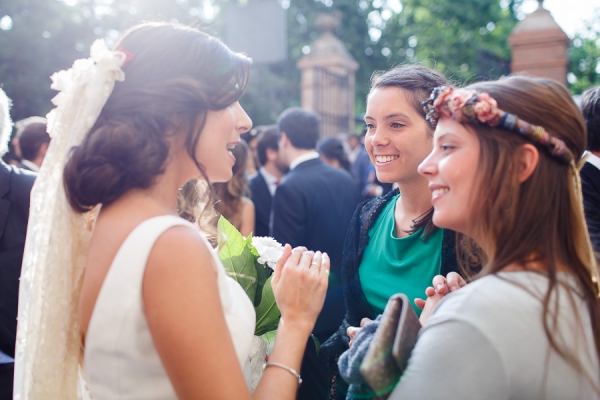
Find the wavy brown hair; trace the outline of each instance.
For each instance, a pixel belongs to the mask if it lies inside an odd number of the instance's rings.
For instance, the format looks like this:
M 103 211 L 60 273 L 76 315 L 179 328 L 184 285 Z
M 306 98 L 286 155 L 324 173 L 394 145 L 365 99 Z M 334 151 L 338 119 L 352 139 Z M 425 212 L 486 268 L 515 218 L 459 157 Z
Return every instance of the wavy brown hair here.
M 250 193 L 246 171 L 246 167 L 248 162 L 250 151 L 249 147 L 243 140 L 233 148 L 232 153 L 236 159 L 232 169 L 232 177 L 229 181 L 222 183 L 217 183 L 213 184 L 214 192 L 218 201 L 215 205 L 216 212 L 224 216 L 230 222 L 235 225 L 235 219 L 241 211 L 242 196 L 250 196 Z
M 126 32 L 113 48 L 126 50 L 133 57 L 122 67 L 126 77 L 123 82 L 117 82 L 98 119 L 81 144 L 73 148 L 64 170 L 64 187 L 71 207 L 78 212 L 86 212 L 98 204 L 109 205 L 133 187 L 144 189 L 153 185 L 157 177 L 163 173 L 169 153 L 168 135 L 183 133 L 188 154 L 197 166 L 204 179 L 208 181 L 204 168 L 195 156 L 195 151 L 208 111 L 226 108 L 240 98 L 247 85 L 251 61 L 243 55 L 233 53 L 218 39 L 192 28 L 164 23 L 147 23 L 133 27 Z M 196 183 L 190 182 L 183 192 L 189 199 L 180 203 L 180 213 L 190 219 L 194 219 L 194 209 L 200 201 L 199 193 L 195 192 Z
M 559 283 L 558 272 L 567 269 L 576 279 L 590 316 L 595 344 L 595 354 L 600 360 L 600 305 L 597 287 L 591 276 L 597 276 L 597 265 L 592 250 L 584 217 L 577 169 L 574 163 L 570 165 L 550 155 L 546 148 L 539 146 L 539 161 L 532 175 L 525 182 L 519 183 L 519 163 L 521 149 L 524 143 L 531 143 L 518 134 L 484 125 L 465 125 L 476 132 L 480 145 L 479 190 L 474 191 L 472 204 L 476 204 L 470 226 L 486 243 L 487 259 L 479 276 L 498 273 L 510 265 L 518 265 L 527 270 L 536 261 L 541 262 L 547 267 L 548 287 L 542 298 L 544 328 L 552 348 L 580 372 L 584 373 L 582 364 L 568 348 L 559 343 L 560 332 L 556 332 L 558 313 L 552 313 L 558 299 L 554 294 Z M 578 160 L 586 146 L 586 131 L 583 118 L 567 89 L 556 81 L 541 78 L 509 77 L 498 81 L 472 84 L 466 88 L 489 93 L 497 102 L 499 108 L 535 125 L 542 126 L 551 135 L 563 140 Z M 578 302 L 572 294 L 570 301 L 574 308 Z

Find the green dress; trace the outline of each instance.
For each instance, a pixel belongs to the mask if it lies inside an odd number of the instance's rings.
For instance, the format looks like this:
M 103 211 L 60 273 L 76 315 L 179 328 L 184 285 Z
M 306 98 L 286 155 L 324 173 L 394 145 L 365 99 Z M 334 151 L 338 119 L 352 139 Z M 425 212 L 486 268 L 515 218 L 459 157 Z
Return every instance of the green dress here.
M 425 298 L 425 289 L 432 284 L 432 278 L 440 273 L 441 267 L 441 253 L 443 234 L 443 229 L 438 229 L 425 241 L 422 237 L 423 229 L 403 238 L 398 238 L 396 234 L 394 214 L 396 202 L 401 195 L 398 194 L 386 204 L 379 217 L 369 231 L 370 242 L 365 249 L 362 261 L 359 267 L 359 276 L 363 291 L 368 302 L 377 316 L 382 313 L 390 296 L 397 293 L 403 293 L 407 296 L 419 316 L 421 311 L 414 303 L 415 298 Z

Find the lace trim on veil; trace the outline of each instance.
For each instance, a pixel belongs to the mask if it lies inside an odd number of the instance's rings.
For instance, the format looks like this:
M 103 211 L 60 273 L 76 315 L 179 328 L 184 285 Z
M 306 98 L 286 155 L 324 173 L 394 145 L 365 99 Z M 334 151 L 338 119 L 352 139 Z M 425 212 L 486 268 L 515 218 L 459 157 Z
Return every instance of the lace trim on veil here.
M 95 122 L 112 91 L 116 81 L 123 81 L 125 76 L 121 68 L 127 56 L 119 51 L 110 51 L 102 40 L 97 40 L 91 45 L 90 58 L 77 60 L 69 70 L 55 73 L 52 77 L 52 88 L 60 92 L 51 100 L 56 107 L 48 115 L 48 131 L 52 139 L 45 159 L 31 194 L 30 216 L 20 283 L 18 322 L 15 362 L 14 400 L 45 399 L 78 399 L 78 370 L 82 349 L 78 311 L 78 300 L 90 237 L 96 214 L 94 210 L 82 215 L 73 212 L 68 203 L 63 187 L 62 174 L 70 149 L 80 144 Z

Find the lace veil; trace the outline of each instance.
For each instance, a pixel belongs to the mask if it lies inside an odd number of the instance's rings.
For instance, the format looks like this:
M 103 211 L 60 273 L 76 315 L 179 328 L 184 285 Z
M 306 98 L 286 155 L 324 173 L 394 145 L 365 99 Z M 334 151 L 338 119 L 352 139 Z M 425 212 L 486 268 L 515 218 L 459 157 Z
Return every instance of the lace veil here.
M 55 73 L 52 77 L 52 88 L 60 92 L 52 101 L 56 107 L 48 115 L 48 131 L 52 139 L 49 149 L 31 194 L 31 208 L 20 285 L 17 342 L 16 340 L 14 400 L 45 399 L 78 399 L 78 371 L 82 350 L 78 310 L 78 300 L 89 242 L 96 213 L 76 214 L 70 207 L 63 189 L 62 173 L 70 150 L 73 146 L 79 145 L 94 124 L 113 89 L 116 81 L 123 81 L 125 76 L 121 68 L 127 56 L 121 51 L 110 51 L 102 40 L 97 40 L 91 45 L 91 58 L 76 60 L 69 70 Z

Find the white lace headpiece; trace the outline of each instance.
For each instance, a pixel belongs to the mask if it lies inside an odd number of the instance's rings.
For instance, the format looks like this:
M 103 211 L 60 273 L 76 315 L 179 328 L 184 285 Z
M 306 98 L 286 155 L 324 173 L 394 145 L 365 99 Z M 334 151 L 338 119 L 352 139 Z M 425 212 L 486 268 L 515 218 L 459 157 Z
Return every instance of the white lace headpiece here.
M 20 285 L 17 339 L 16 343 L 14 400 L 60 399 L 65 400 L 78 399 L 78 368 L 82 349 L 78 311 L 79 296 L 88 247 L 95 214 L 77 214 L 70 207 L 63 188 L 63 170 L 71 148 L 80 144 L 95 123 L 112 91 L 116 81 L 123 81 L 125 76 L 121 68 L 126 59 L 126 54 L 119 51 L 110 51 L 102 40 L 96 40 L 91 47 L 91 58 L 76 60 L 69 70 L 55 73 L 52 77 L 52 88 L 59 91 L 52 101 L 56 107 L 48 115 L 48 131 L 52 140 L 35 184 L 32 190 L 30 213 Z

